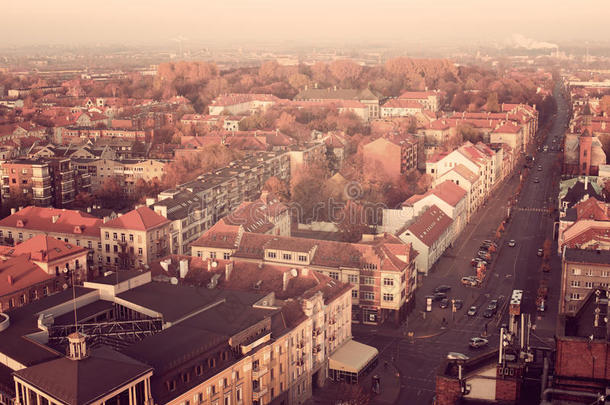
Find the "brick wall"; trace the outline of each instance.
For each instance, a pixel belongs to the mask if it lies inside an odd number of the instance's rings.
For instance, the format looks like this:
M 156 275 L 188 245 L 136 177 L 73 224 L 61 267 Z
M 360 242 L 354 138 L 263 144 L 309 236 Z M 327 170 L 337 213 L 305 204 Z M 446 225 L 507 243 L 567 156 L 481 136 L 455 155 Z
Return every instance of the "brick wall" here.
M 436 405 L 452 405 L 457 404 L 461 397 L 461 390 L 459 382 L 456 378 L 447 377 L 438 375 L 436 378 Z
M 555 374 L 559 376 L 603 379 L 608 380 L 610 376 L 610 357 L 608 351 L 608 343 L 605 341 L 599 341 L 595 340 L 590 342 L 588 338 L 559 338 L 557 341 L 556 361 Z
M 521 377 L 522 371 L 519 367 L 514 369 L 514 374 L 509 376 L 504 375 L 501 373 L 502 367 L 498 366 L 497 370 L 496 383 L 496 401 L 515 401 L 519 399 L 521 386 Z

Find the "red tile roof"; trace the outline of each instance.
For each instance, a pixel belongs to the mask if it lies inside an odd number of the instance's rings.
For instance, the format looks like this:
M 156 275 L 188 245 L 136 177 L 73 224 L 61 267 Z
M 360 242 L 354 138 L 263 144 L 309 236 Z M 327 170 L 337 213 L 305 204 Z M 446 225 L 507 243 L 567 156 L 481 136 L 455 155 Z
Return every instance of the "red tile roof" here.
M 103 227 L 122 229 L 139 230 L 148 230 L 171 222 L 166 218 L 156 213 L 149 208 L 144 206 L 133 210 L 104 224 Z
M 599 221 L 610 221 L 610 210 L 609 204 L 600 201 L 593 197 L 589 197 L 588 199 L 579 203 L 574 206 L 577 212 L 577 219 L 593 219 Z
M 408 99 L 392 99 L 387 102 L 380 107 L 383 108 L 385 107 L 390 108 L 399 108 L 418 109 L 423 110 L 424 106 L 419 101 Z
M 455 207 L 466 195 L 466 191 L 461 187 L 449 180 L 447 180 L 439 184 L 429 191 L 430 194 L 434 194 L 442 200 L 446 202 L 450 205 Z
M 506 123 L 498 127 L 493 130 L 493 133 L 508 133 L 515 134 L 521 131 L 521 127 L 511 122 L 512 123 Z
M 431 96 L 438 96 L 439 94 L 438 92 L 432 91 L 406 91 L 399 96 L 399 99 L 426 99 Z
M 1 247 L 0 253 L 15 256 L 24 255 L 30 258 L 34 261 L 48 263 L 64 257 L 85 253 L 85 248 L 66 243 L 55 238 L 44 235 L 37 235 L 13 247 Z
M 0 296 L 9 295 L 31 286 L 54 278 L 54 276 L 49 275 L 41 268 L 35 264 L 25 255 L 1 259 L 0 257 Z
M 427 246 L 432 246 L 451 225 L 453 220 L 446 215 L 442 210 L 435 205 L 432 205 L 417 218 L 406 230 L 411 233 Z
M 28 229 L 47 232 L 81 235 L 96 237 L 100 237 L 100 227 L 102 224 L 102 220 L 80 211 L 61 209 L 29 206 L 1 220 L 0 221 L 0 227 L 7 227 Z

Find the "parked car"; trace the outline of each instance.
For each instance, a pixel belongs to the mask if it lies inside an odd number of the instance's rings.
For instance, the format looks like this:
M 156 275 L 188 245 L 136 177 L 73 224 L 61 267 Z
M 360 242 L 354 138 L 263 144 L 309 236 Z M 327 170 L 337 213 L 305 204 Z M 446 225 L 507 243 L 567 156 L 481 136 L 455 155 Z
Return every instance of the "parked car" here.
M 439 306 L 440 308 L 445 309 L 449 307 L 449 304 L 450 302 L 448 298 L 444 298 L 440 300 Z
M 434 290 L 434 293 L 445 293 L 451 290 L 451 286 L 445 285 L 439 285 L 441 286 L 437 286 Z
M 487 308 L 491 310 L 497 310 L 498 306 L 498 301 L 496 300 L 491 300 Z
M 534 178 L 533 182 L 535 183 L 539 183 L 539 181 L 540 183 L 539 178 L 535 177 L 537 178 Z
M 447 298 L 447 294 L 446 293 L 438 292 L 436 293 L 434 293 L 432 297 L 433 297 L 433 301 L 440 301 L 443 299 Z
M 478 279 L 474 276 L 466 276 L 461 279 L 461 283 L 464 285 L 469 286 L 474 286 L 478 285 Z
M 483 338 L 479 337 L 474 337 L 469 340 L 469 345 L 470 347 L 475 349 L 483 347 L 488 345 L 489 342 L 488 339 Z
M 487 307 L 483 313 L 483 317 L 488 318 L 490 318 L 494 316 L 496 312 L 496 310 L 493 310 L 488 307 L 488 309 Z
M 477 313 L 477 307 L 475 306 L 471 306 L 467 312 L 467 315 L 470 316 L 475 316 Z
M 538 257 L 542 257 L 543 255 L 543 249 L 541 248 L 540 247 L 537 251 L 537 255 Z
M 459 310 L 463 308 L 463 301 L 459 299 L 455 299 L 453 302 L 453 307 L 454 305 L 455 310 Z
M 538 165 L 538 166 L 537 170 L 540 171 L 544 170 L 543 169 L 541 165 Z
M 469 358 L 469 357 L 461 353 L 455 352 L 449 352 L 447 355 L 447 359 L 450 360 L 468 360 Z
M 516 245 L 516 244 L 515 240 L 511 240 L 508 242 L 508 246 L 511 247 L 515 247 Z

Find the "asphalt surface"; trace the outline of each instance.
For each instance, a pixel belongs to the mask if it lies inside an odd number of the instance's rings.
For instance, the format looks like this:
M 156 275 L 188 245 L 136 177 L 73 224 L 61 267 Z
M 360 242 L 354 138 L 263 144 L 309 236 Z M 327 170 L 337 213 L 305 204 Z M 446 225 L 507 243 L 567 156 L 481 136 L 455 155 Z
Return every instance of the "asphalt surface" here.
M 406 324 L 393 331 L 378 329 L 354 328 L 354 338 L 379 349 L 381 360 L 390 362 L 399 370 L 401 388 L 397 404 L 430 404 L 435 394 L 435 378 L 439 365 L 448 352 L 459 352 L 472 356 L 497 347 L 499 338 L 499 326 L 507 320 L 507 302 L 514 288 L 523 290 L 522 312 L 530 313 L 535 326 L 530 341 L 532 346 L 549 348 L 554 346 L 553 339 L 558 306 L 560 279 L 560 261 L 556 254 L 556 242 L 553 241 L 551 262 L 552 270 L 546 274 L 541 271 L 542 259 L 535 254 L 547 238 L 552 240 L 553 217 L 549 213 L 549 206 L 555 207 L 560 170 L 556 163 L 559 145 L 551 151 L 552 146 L 561 144 L 569 117 L 567 104 L 557 86 L 555 93 L 558 109 L 552 128 L 544 143 L 550 147 L 548 152 L 535 152 L 534 167 L 526 178 L 521 192 L 517 199 L 516 190 L 520 181 L 519 172 L 503 183 L 472 219 L 453 247 L 447 251 L 423 282 L 416 300 L 416 310 L 412 312 Z M 514 196 L 517 200 L 503 234 L 498 241 L 499 248 L 490 271 L 481 288 L 463 287 L 459 282 L 462 276 L 475 274 L 469 262 L 476 253 L 481 242 L 486 239 L 492 239 L 499 224 L 506 216 L 509 202 Z M 441 309 L 435 303 L 433 310 L 423 318 L 424 297 L 440 284 L 452 286 L 449 297 L 464 300 L 464 308 L 454 314 L 448 309 Z M 549 286 L 547 309 L 544 313 L 536 312 L 536 293 L 541 279 L 545 279 Z M 467 344 L 471 337 L 482 335 L 486 329 L 489 342 L 488 349 L 470 349 Z M 493 318 L 484 318 L 482 314 L 489 300 L 501 298 L 500 311 Z M 431 331 L 430 336 L 414 339 L 408 337 L 408 332 L 423 328 Z M 465 313 L 471 304 L 480 308 L 476 316 L 470 317 Z M 507 243 L 511 239 L 516 241 L 516 247 L 509 247 Z M 536 170 L 540 163 L 542 171 Z

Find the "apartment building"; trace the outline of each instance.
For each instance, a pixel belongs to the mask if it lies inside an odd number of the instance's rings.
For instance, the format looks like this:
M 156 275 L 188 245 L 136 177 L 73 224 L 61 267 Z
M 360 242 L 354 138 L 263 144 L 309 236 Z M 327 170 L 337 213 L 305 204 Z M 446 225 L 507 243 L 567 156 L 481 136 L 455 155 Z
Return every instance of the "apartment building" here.
M 379 118 L 380 114 L 380 103 L 381 97 L 369 89 L 365 89 L 361 90 L 357 89 L 339 89 L 335 88 L 331 89 L 306 88 L 298 93 L 294 98 L 295 101 L 311 101 L 318 102 L 334 100 L 341 101 L 357 101 L 363 105 L 368 109 L 365 120 L 369 120 Z
M 231 226 L 219 221 L 191 245 L 192 256 L 204 258 L 220 258 L 252 261 L 261 265 L 283 264 L 292 266 L 296 269 L 306 268 L 318 271 L 336 280 L 352 284 L 352 321 L 370 324 L 380 324 L 387 320 L 398 323 L 407 315 L 416 286 L 416 273 L 414 260 L 417 255 L 410 246 L 392 235 L 368 236 L 359 243 L 350 243 L 280 236 L 258 233 L 247 232 L 240 226 Z
M 253 201 L 257 199 L 266 181 L 273 176 L 281 180 L 290 180 L 291 156 L 285 152 L 255 152 L 242 159 L 231 163 L 227 166 L 202 175 L 190 182 L 179 185 L 176 189 L 187 190 L 197 195 L 202 201 L 204 206 L 203 213 L 205 229 L 209 228 L 221 218 L 227 215 L 245 201 Z
M 610 250 L 576 249 L 578 248 L 565 248 L 562 255 L 562 270 L 560 302 L 560 313 L 562 313 L 574 315 L 580 308 L 583 301 L 593 289 L 597 288 L 606 289 L 610 286 Z
M 149 265 L 152 261 L 169 253 L 171 245 L 170 237 L 171 233 L 170 229 L 171 221 L 147 207 L 143 206 L 102 224 L 100 228 L 100 236 L 103 247 L 102 255 L 106 258 L 103 262 L 104 266 L 122 269 L 127 269 Z
M 365 167 L 369 170 L 377 172 L 381 175 L 385 174 L 393 179 L 397 179 L 402 175 L 416 168 L 418 163 L 418 142 L 413 136 L 406 134 L 390 134 L 364 145 L 363 150 L 363 155 Z
M 89 184 L 89 176 L 85 174 L 79 177 L 78 182 L 76 181 L 75 170 L 72 168 L 70 158 L 49 158 L 35 159 L 19 159 L 2 163 L 2 198 L 8 198 L 12 195 L 21 194 L 30 197 L 35 206 L 52 206 L 58 208 L 69 207 L 74 200 L 76 193 L 80 191 L 90 191 Z
M 88 279 L 87 258 L 87 250 L 46 235 L 38 235 L 14 246 L 0 246 L 0 275 L 4 278 L 0 286 L 0 312 L 6 312 L 62 290 L 66 286 L 73 283 L 80 284 Z
M 204 230 L 206 225 L 204 215 L 205 207 L 203 202 L 197 195 L 185 190 L 180 191 L 176 190 L 167 190 L 159 194 L 157 198 L 151 198 L 147 199 L 147 206 L 151 208 L 155 212 L 172 221 L 170 225 L 170 252 L 173 254 L 186 254 L 190 252 L 190 244 L 196 240 Z
M 0 330 L 0 365 L 8 372 L 0 374 L 3 397 L 28 405 L 36 401 L 70 405 L 104 402 L 183 404 L 187 402 L 201 404 L 302 404 L 310 397 L 312 384 L 325 384 L 328 366 L 340 361 L 332 358 L 337 350 L 352 342 L 350 315 L 351 299 L 350 286 L 311 271 L 294 272 L 287 266 L 267 266 L 262 271 L 253 263 L 216 262 L 215 270 L 207 270 L 211 262 L 192 258 L 185 268 L 183 258 L 172 257 L 152 265 L 155 280 L 173 275 L 179 282 L 153 281 L 151 272 L 128 271 L 110 275 L 87 283 L 73 291 L 65 291 L 16 310 Z M 112 338 L 102 325 L 119 324 L 141 327 L 136 337 Z M 97 325 L 95 330 L 72 333 L 73 307 L 80 315 L 80 324 Z M 21 337 L 35 332 L 48 337 L 43 345 Z M 43 329 L 37 321 L 36 313 L 44 314 L 47 320 Z M 202 287 L 189 283 L 189 276 L 209 285 Z
M 100 227 L 104 221 L 84 212 L 73 210 L 28 206 L 0 220 L 0 243 L 12 246 L 17 243 L 21 243 L 39 235 L 46 235 L 78 247 L 87 248 L 87 260 L 88 268 L 95 270 L 97 265 L 102 262 L 102 248 L 100 240 Z

